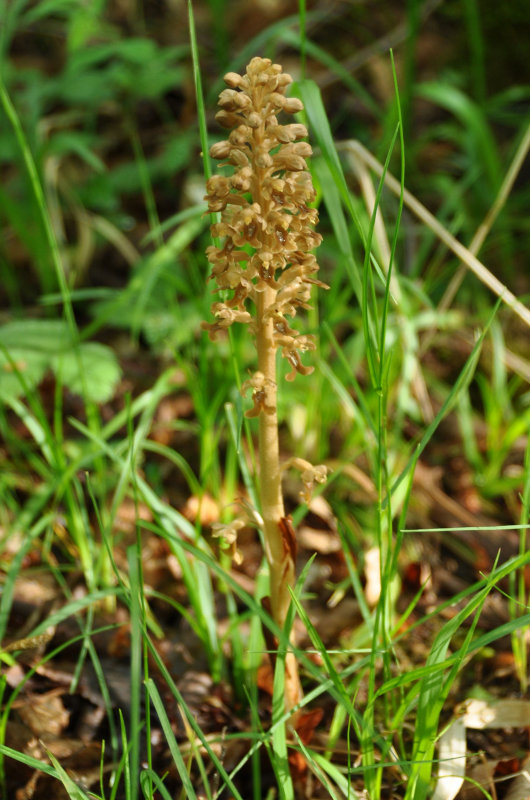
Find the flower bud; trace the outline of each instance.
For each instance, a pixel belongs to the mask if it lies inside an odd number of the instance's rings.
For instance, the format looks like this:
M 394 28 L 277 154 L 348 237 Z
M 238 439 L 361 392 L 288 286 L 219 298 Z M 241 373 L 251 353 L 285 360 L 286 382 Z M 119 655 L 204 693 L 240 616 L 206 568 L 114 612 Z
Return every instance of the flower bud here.
M 307 165 L 306 164 L 305 159 L 299 156 L 289 154 L 285 155 L 280 151 L 273 156 L 274 166 L 275 171 L 279 170 L 300 171 L 305 169 Z
M 215 159 L 222 159 L 226 158 L 230 155 L 231 149 L 230 142 L 226 141 L 221 141 L 212 145 L 209 152 L 211 157 Z
M 242 76 L 237 73 L 233 72 L 228 72 L 230 73 L 225 74 L 224 79 L 225 83 L 231 88 L 234 89 L 240 86 L 242 81 Z
M 293 82 L 293 79 L 290 74 L 286 73 L 282 73 L 284 74 L 279 75 L 277 84 L 279 88 L 283 90 L 285 88 Z
M 241 117 L 235 113 L 224 110 L 221 110 L 216 113 L 215 118 L 218 123 L 224 127 L 230 129 L 241 123 Z
M 229 140 L 231 144 L 237 147 L 244 147 L 248 143 L 252 133 L 252 129 L 246 125 L 240 125 L 230 132 L 229 136 Z
M 287 113 L 294 113 L 299 112 L 303 110 L 303 105 L 302 101 L 295 97 L 285 98 L 283 106 L 283 110 Z
M 220 93 L 218 101 L 219 106 L 229 111 L 234 111 L 237 107 L 234 100 L 238 93 L 234 90 L 230 89 L 225 89 Z
M 265 169 L 269 168 L 273 165 L 274 161 L 272 156 L 268 153 L 260 153 L 255 160 L 256 166 L 261 169 Z
M 259 73 L 264 71 L 272 64 L 271 59 L 256 56 L 252 58 L 247 68 L 247 72 L 250 76 L 251 73 Z
M 308 142 L 297 142 L 292 145 L 292 149 L 296 154 L 296 155 L 301 157 L 305 159 L 311 156 L 313 152 L 311 146 Z
M 246 167 L 249 163 L 248 157 L 245 153 L 238 149 L 232 148 L 230 154 L 230 162 L 239 167 Z
M 276 109 L 280 110 L 284 109 L 287 99 L 285 96 L 278 92 L 272 92 L 267 98 L 270 104 Z
M 270 134 L 275 136 L 279 142 L 284 143 L 294 142 L 295 140 L 306 137 L 308 134 L 306 127 L 302 124 L 289 124 L 291 125 L 277 126 L 272 130 L 271 129 Z
M 248 107 L 251 103 L 250 97 L 246 94 L 232 89 L 224 89 L 219 96 L 219 105 L 227 111 L 236 111 Z
M 247 122 L 249 126 L 254 129 L 259 127 L 263 121 L 261 116 L 258 112 L 252 111 L 247 116 Z

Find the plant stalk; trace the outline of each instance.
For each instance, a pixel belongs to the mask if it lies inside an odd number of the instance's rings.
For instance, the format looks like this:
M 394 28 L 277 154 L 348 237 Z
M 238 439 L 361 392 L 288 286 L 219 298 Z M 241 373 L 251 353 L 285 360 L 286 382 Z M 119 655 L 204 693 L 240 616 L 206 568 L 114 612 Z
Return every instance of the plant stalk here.
M 279 627 L 283 630 L 291 601 L 290 588 L 294 588 L 296 551 L 294 541 L 285 532 L 285 513 L 281 485 L 278 426 L 276 403 L 276 349 L 273 344 L 273 324 L 271 318 L 264 318 L 264 310 L 275 300 L 276 290 L 268 286 L 258 297 L 257 310 L 257 336 L 258 369 L 271 383 L 271 391 L 274 395 L 273 412 L 259 414 L 259 440 L 260 499 L 266 555 L 270 573 L 270 598 L 272 617 Z M 302 693 L 295 653 L 287 652 L 285 662 L 285 705 L 288 710 L 300 703 Z

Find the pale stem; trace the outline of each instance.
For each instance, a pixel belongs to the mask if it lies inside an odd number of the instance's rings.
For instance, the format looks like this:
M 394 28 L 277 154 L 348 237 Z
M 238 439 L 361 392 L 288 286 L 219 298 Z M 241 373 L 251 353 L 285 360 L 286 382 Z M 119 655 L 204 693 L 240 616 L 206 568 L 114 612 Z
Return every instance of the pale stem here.
M 274 300 L 276 295 L 276 289 L 267 286 L 258 296 L 257 307 L 257 330 L 256 337 L 258 357 L 258 369 L 266 378 L 273 393 L 268 402 L 274 407 L 274 412 L 269 414 L 262 411 L 259 416 L 259 450 L 260 494 L 266 555 L 270 573 L 270 597 L 272 616 L 279 627 L 283 628 L 291 601 L 289 587 L 294 587 L 295 579 L 295 566 L 293 554 L 280 528 L 280 520 L 285 517 L 281 486 L 281 478 L 276 400 L 276 350 L 273 340 L 273 320 L 264 316 L 265 311 Z M 300 701 L 302 696 L 296 659 L 294 653 L 288 653 L 285 662 L 285 708 L 290 709 Z

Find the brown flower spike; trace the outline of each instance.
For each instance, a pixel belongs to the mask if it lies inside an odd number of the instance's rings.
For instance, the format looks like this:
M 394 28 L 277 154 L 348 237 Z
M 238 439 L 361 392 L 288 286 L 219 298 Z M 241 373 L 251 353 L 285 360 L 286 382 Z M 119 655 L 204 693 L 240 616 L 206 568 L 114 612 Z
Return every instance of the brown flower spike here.
M 212 305 L 215 322 L 202 324 L 212 339 L 236 322 L 247 324 L 256 341 L 259 368 L 242 388 L 252 390 L 253 407 L 246 416 L 259 418 L 259 440 L 260 495 L 266 553 L 270 569 L 272 615 L 279 626 L 283 627 L 291 600 L 289 590 L 295 579 L 295 537 L 286 534 L 279 456 L 277 410 L 276 350 L 286 359 L 291 369 L 286 378 L 291 381 L 299 373 L 308 376 L 314 369 L 302 363 L 301 353 L 316 348 L 312 337 L 300 334 L 290 326 L 286 318 L 295 316 L 299 308 L 307 308 L 312 285 L 324 286 L 315 276 L 318 266 L 312 250 L 320 244 L 321 236 L 312 229 L 318 218 L 317 210 L 308 206 L 316 198 L 305 160 L 312 152 L 309 144 L 301 140 L 308 135 L 305 126 L 299 123 L 279 124 L 277 116 L 281 111 L 291 115 L 304 109 L 301 100 L 284 96 L 292 78 L 268 59 L 253 57 L 243 76 L 229 72 L 224 78 L 228 88 L 221 92 L 216 120 L 230 131 L 228 139 L 212 146 L 210 156 L 233 166 L 232 176 L 216 175 L 208 180 L 206 197 L 210 212 L 221 212 L 221 221 L 212 225 L 212 235 L 222 240 L 222 247 L 210 246 L 207 254 L 218 289 L 227 290 L 230 298 Z M 292 653 L 286 657 L 286 708 L 292 709 L 302 698 L 296 661 Z

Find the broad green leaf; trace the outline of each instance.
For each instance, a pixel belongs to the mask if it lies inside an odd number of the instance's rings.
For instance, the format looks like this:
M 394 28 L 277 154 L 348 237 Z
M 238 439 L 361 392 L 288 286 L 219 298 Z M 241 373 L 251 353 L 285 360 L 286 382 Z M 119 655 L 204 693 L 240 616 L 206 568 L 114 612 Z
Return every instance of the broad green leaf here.
M 36 387 L 43 377 L 47 369 L 51 369 L 69 390 L 82 395 L 86 388 L 86 399 L 95 402 L 106 402 L 112 397 L 121 375 L 120 367 L 116 357 L 109 347 L 97 342 L 85 342 L 76 346 L 65 320 L 16 320 L 0 327 L 0 398 L 7 400 L 13 399 Z
M 111 399 L 113 395 L 121 375 L 121 370 L 116 357 L 110 348 L 97 342 L 89 342 L 80 345 L 78 357 L 74 351 L 63 353 L 53 358 L 51 364 L 61 381 L 71 391 L 81 395 L 86 387 L 87 400 L 99 403 L 104 403 Z M 83 377 L 80 373 L 79 367 L 80 363 L 83 371 Z

